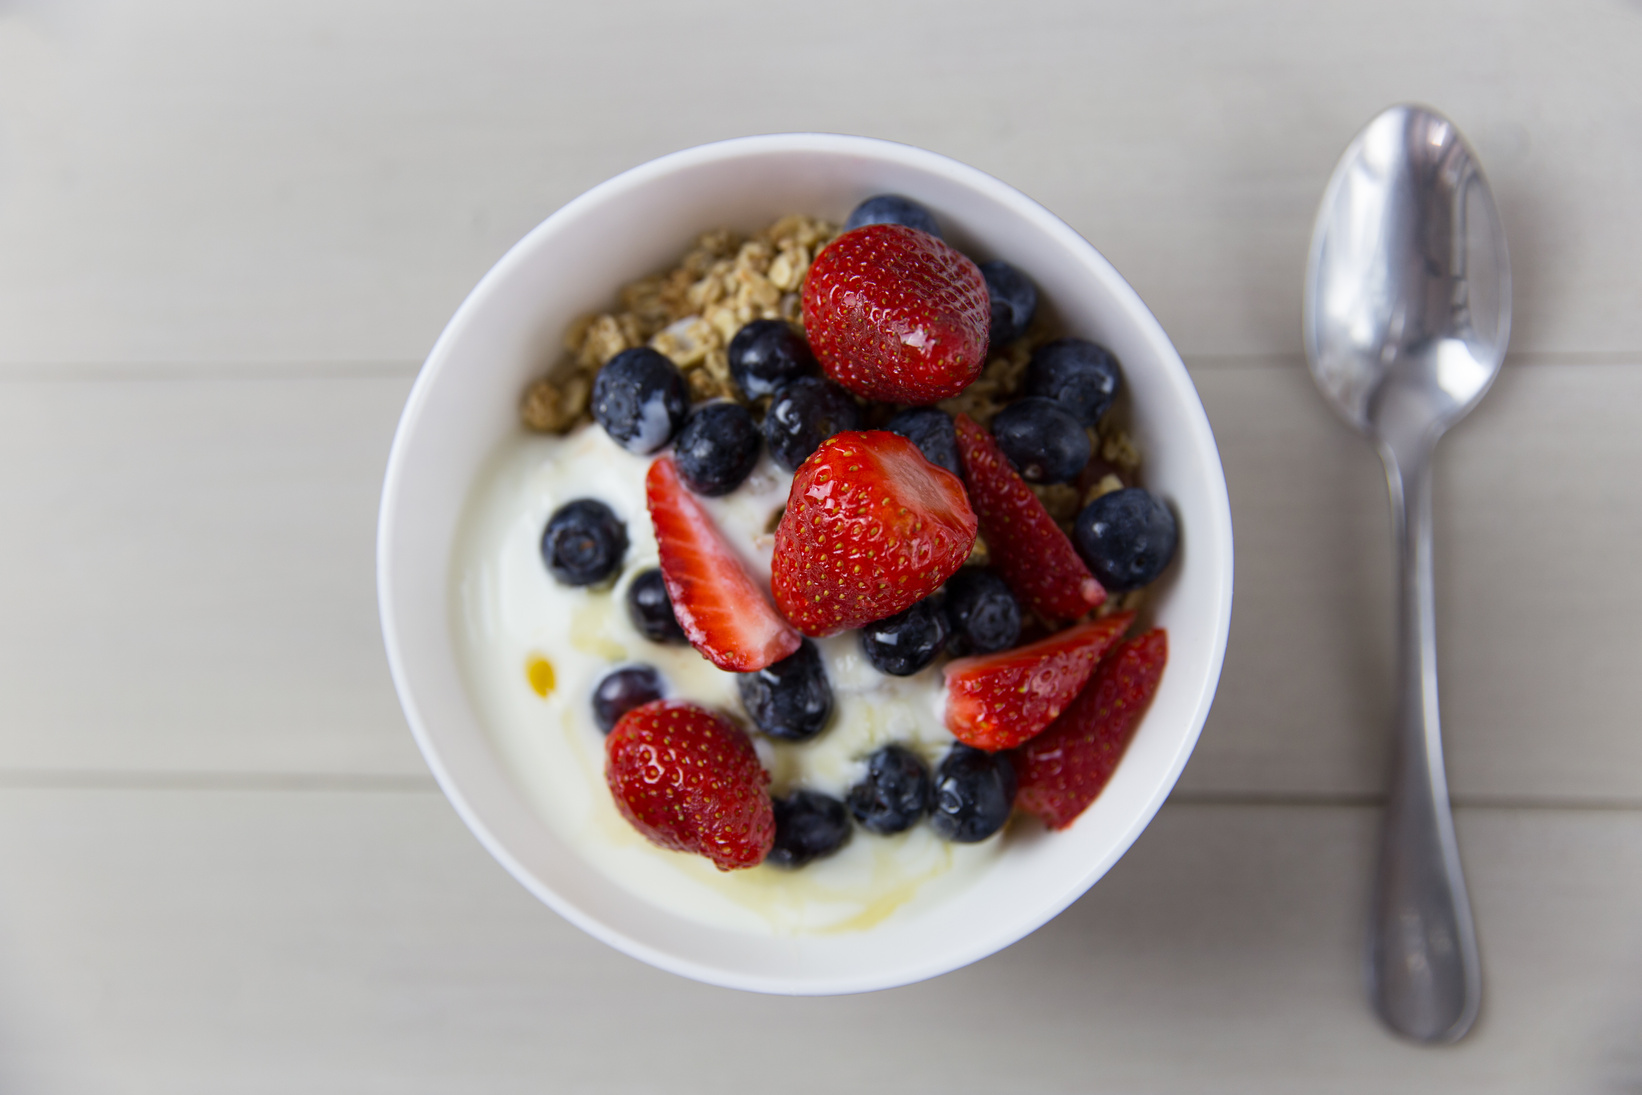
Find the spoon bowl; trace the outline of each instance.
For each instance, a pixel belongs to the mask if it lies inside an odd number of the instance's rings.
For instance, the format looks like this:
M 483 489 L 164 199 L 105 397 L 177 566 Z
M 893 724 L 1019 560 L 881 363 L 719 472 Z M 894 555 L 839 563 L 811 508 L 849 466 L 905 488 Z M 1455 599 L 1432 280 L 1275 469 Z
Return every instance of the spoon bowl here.
M 1343 418 L 1372 437 L 1412 417 L 1439 433 L 1472 409 L 1497 375 L 1509 337 L 1511 281 L 1504 235 L 1492 194 L 1467 143 L 1452 122 L 1428 109 L 1403 104 L 1386 110 L 1369 123 L 1343 155 L 1323 196 L 1314 235 L 1306 285 L 1304 331 L 1308 358 L 1320 388 Z
M 1316 221 L 1304 294 L 1304 338 L 1311 371 L 1326 398 L 1341 416 L 1376 443 L 1385 466 L 1398 546 L 1399 586 L 1396 731 L 1366 964 L 1370 994 L 1380 1015 L 1395 1031 L 1420 1041 L 1454 1041 L 1474 1023 L 1482 995 L 1479 959 L 1447 796 L 1438 710 L 1431 541 L 1431 454 L 1442 433 L 1475 406 L 1499 372 L 1509 337 L 1511 280 L 1503 227 L 1477 158 L 1451 121 L 1426 108 L 1402 104 L 1377 115 L 1349 146 L 1330 179 Z

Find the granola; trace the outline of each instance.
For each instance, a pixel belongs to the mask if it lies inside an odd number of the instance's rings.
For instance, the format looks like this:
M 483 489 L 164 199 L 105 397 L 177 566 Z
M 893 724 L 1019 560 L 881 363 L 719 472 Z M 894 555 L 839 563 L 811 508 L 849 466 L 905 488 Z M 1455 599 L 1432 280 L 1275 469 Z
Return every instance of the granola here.
M 549 374 L 530 385 L 521 407 L 521 421 L 532 431 L 563 434 L 590 420 L 587 403 L 593 377 L 602 365 L 623 350 L 649 344 L 679 366 L 694 402 L 716 398 L 744 399 L 731 380 L 726 347 L 744 324 L 759 319 L 783 319 L 801 330 L 800 288 L 816 253 L 839 233 L 838 225 L 813 217 L 792 213 L 745 239 L 727 228 L 702 233 L 674 269 L 633 281 L 620 290 L 617 311 L 581 317 L 570 326 L 565 343 L 566 355 Z

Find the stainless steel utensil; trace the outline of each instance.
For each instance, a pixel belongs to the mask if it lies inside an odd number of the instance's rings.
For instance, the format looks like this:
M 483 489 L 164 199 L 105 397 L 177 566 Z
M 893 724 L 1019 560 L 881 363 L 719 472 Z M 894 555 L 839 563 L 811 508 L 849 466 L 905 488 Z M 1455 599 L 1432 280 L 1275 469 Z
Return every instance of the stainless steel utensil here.
M 1367 958 L 1368 987 L 1379 1015 L 1396 1031 L 1422 1041 L 1453 1041 L 1463 1036 L 1476 1018 L 1481 992 L 1479 958 L 1447 795 L 1440 737 L 1435 650 L 1431 533 L 1431 456 L 1439 436 L 1478 402 L 1501 367 L 1510 328 L 1510 270 L 1504 235 L 1492 196 L 1472 151 L 1452 123 L 1433 110 L 1405 105 L 1390 108 L 1371 121 L 1344 153 L 1325 191 L 1314 231 L 1304 297 L 1304 337 L 1313 376 L 1335 410 L 1376 443 L 1386 469 L 1398 549 L 1399 597 L 1396 730 Z

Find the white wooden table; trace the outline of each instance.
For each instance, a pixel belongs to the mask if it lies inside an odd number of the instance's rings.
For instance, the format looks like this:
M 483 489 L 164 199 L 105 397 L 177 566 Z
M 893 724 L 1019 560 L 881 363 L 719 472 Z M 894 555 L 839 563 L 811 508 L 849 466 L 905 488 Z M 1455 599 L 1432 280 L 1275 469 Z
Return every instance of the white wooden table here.
M 1542 2 L 983 3 L 438 3 L 0 0 L 0 1092 L 935 1092 L 1642 1091 L 1642 441 L 1642 5 L 1633 0 Z M 623 167 L 709 138 L 806 127 L 904 139 L 969 161 L 1042 199 L 1105 252 L 1151 305 L 1193 369 L 1227 464 L 1238 542 L 1237 608 L 1219 701 L 1176 794 L 1121 864 L 1069 912 L 1006 952 L 933 983 L 863 997 L 788 1001 L 711 989 L 653 971 L 590 940 L 535 902 L 481 851 L 432 784 L 403 724 L 379 648 L 372 575 L 374 506 L 391 430 L 418 363 L 465 292 L 509 244 L 564 201 Z M 1376 459 L 1321 404 L 1298 352 L 1299 289 L 1311 216 L 1334 158 L 1368 116 L 1404 98 L 1437 104 L 1473 139 L 1499 196 L 1517 275 L 1513 352 L 1494 392 L 1443 447 L 1438 477 L 1438 611 L 1449 766 L 1486 967 L 1486 1003 L 1474 1034 L 1454 1048 L 1417 1048 L 1384 1035 L 1365 1006 L 1357 967 L 1390 710 L 1390 574 L 1388 517 Z

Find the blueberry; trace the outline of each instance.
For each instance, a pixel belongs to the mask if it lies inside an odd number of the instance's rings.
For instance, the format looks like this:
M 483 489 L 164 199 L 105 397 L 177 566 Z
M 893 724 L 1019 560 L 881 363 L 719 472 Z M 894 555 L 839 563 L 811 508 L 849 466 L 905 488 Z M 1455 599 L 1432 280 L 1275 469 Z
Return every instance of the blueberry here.
M 886 425 L 885 429 L 911 440 L 930 462 L 962 478 L 962 470 L 958 452 L 953 417 L 936 407 L 917 407 L 897 413 Z
M 958 743 L 953 746 L 935 772 L 930 823 L 939 837 L 959 843 L 974 843 L 985 839 L 1002 828 L 1010 815 L 1017 786 L 1017 778 L 1007 754 L 989 753 Z
M 595 585 L 612 576 L 621 566 L 628 544 L 626 527 L 604 503 L 593 499 L 578 499 L 559 507 L 550 517 L 541 538 L 541 554 L 551 574 L 562 584 L 573 586 Z
M 635 629 L 652 642 L 666 644 L 684 644 L 687 639 L 677 620 L 661 571 L 653 568 L 640 572 L 628 585 L 626 599 L 628 615 Z
M 683 377 L 670 360 L 654 349 L 642 347 L 622 351 L 609 360 L 597 374 L 591 395 L 593 416 L 612 438 L 630 452 L 647 454 L 657 451 L 668 443 L 683 425 L 688 409 L 688 395 Z
M 852 396 L 837 384 L 818 377 L 804 377 L 786 384 L 776 392 L 763 423 L 765 440 L 776 462 L 789 471 L 795 471 L 824 440 L 840 432 L 860 429 L 861 410 Z
M 937 238 L 942 238 L 940 230 L 933 216 L 928 209 L 913 200 L 897 194 L 882 194 L 870 198 L 857 205 L 844 224 L 844 232 L 872 224 L 900 224 L 923 231 Z
M 714 497 L 730 493 L 745 480 L 757 463 L 761 442 L 759 431 L 747 409 L 734 402 L 714 402 L 703 406 L 693 414 L 678 435 L 675 447 L 675 461 L 678 473 L 687 486 L 698 494 Z
M 789 868 L 801 867 L 815 859 L 831 855 L 846 845 L 851 834 L 849 816 L 843 802 L 826 794 L 811 790 L 799 790 L 786 797 L 772 799 L 775 824 L 774 842 L 765 862 L 777 866 Z
M 624 714 L 641 705 L 663 698 L 665 691 L 664 681 L 654 667 L 647 665 L 632 665 L 615 670 L 603 677 L 595 687 L 592 698 L 592 710 L 595 722 L 602 733 L 608 734 Z
M 1141 488 L 1127 488 L 1102 495 L 1083 509 L 1076 518 L 1073 537 L 1076 548 L 1097 579 L 1108 591 L 1128 591 L 1150 584 L 1165 568 L 1175 553 L 1178 535 L 1175 517 L 1159 497 Z
M 1018 269 L 1000 259 L 979 265 L 990 297 L 991 323 L 989 340 L 991 347 L 999 347 L 1022 336 L 1026 331 L 1034 315 L 1037 304 L 1037 290 L 1033 282 Z
M 1002 578 L 992 570 L 980 567 L 962 567 L 946 582 L 946 610 L 953 632 L 950 648 L 954 654 L 981 654 L 997 652 L 1013 647 L 1019 639 L 1022 623 L 1020 605 Z
M 734 380 L 749 400 L 772 394 L 785 383 L 818 372 L 818 365 L 805 339 L 783 319 L 754 320 L 741 328 L 730 342 L 727 352 L 729 369 Z
M 770 737 L 787 741 L 804 741 L 813 738 L 825 728 L 833 707 L 832 690 L 817 647 L 806 638 L 794 654 L 764 669 L 739 675 L 737 679 L 738 689 L 743 705 L 759 730 Z
M 1051 399 L 1065 407 L 1085 426 L 1094 426 L 1110 406 L 1121 387 L 1121 375 L 1117 359 L 1104 347 L 1084 339 L 1064 338 L 1042 345 L 1033 354 L 1026 371 L 1024 389 L 1026 394 Z
M 926 598 L 898 614 L 866 625 L 861 630 L 861 647 L 868 660 L 882 673 L 897 676 L 909 676 L 928 666 L 946 645 L 950 634 L 950 626 L 945 613 L 935 598 Z
M 999 447 L 1026 481 L 1036 483 L 1061 483 L 1077 478 L 1092 456 L 1092 445 L 1084 425 L 1059 403 L 1040 397 L 1029 397 L 1018 400 L 1001 410 L 992 420 L 991 429 Z
M 888 835 L 904 831 L 916 823 L 929 808 L 931 782 L 928 767 L 921 758 L 903 746 L 891 744 L 869 756 L 867 775 L 849 791 L 847 803 L 856 821 L 865 829 L 875 834 Z

